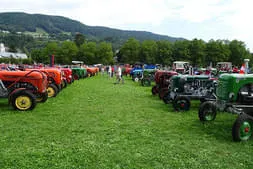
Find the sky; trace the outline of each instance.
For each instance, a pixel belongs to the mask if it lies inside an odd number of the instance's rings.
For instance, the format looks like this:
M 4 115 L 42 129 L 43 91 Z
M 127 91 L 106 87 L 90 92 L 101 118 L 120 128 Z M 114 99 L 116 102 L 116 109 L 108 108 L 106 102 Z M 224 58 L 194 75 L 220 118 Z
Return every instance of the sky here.
M 0 0 L 0 12 L 24 12 L 32 14 L 42 14 L 64 16 L 81 22 L 84 24 L 92 26 L 103 26 L 126 30 L 134 30 L 147 31 L 168 36 L 185 38 L 191 40 L 195 38 L 203 40 L 207 42 L 212 39 L 216 40 L 220 39 L 225 40 L 234 40 L 234 39 L 242 41 L 246 44 L 246 48 L 253 52 L 253 1 L 249 0 L 42 0 L 38 1 L 32 0 Z

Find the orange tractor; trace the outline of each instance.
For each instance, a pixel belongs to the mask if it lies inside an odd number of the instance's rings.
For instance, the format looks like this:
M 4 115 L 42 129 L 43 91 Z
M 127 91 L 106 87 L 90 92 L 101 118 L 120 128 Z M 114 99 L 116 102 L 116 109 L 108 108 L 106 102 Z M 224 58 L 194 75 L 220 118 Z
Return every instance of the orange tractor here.
M 22 111 L 31 110 L 35 108 L 37 102 L 44 102 L 47 100 L 48 96 L 47 90 L 48 84 L 47 78 L 45 74 L 41 72 L 35 70 L 31 71 L 7 71 L 3 70 L 5 71 L 0 71 L 0 97 L 3 98 L 8 98 L 9 104 L 11 104 L 14 109 L 20 110 Z
M 35 70 L 40 71 L 46 74 L 47 76 L 47 77 L 49 84 L 47 89 L 48 95 L 48 97 L 56 97 L 59 92 L 62 88 L 63 78 L 62 79 L 62 74 L 61 70 L 60 70 L 56 68 L 42 68 L 40 69 L 25 69 L 28 70 Z
M 88 77 L 93 76 L 94 76 L 99 72 L 99 68 L 97 67 L 87 67 L 89 66 L 85 67 L 86 68 Z

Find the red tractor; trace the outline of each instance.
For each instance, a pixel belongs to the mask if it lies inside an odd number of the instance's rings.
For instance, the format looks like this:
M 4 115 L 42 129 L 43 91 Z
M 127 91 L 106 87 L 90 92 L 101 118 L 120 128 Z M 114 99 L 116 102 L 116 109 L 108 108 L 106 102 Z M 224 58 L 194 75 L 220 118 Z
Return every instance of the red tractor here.
M 169 88 L 168 90 L 170 83 L 170 78 L 175 75 L 178 75 L 178 73 L 173 71 L 162 71 L 160 70 L 155 73 L 155 81 L 156 85 L 152 87 L 152 94 L 154 95 L 159 94 L 160 99 L 163 99 L 164 95 L 168 92 Z
M 0 71 L 0 97 L 3 98 L 8 98 L 9 102 L 13 107 L 15 109 L 23 111 L 30 110 L 34 109 L 37 101 L 44 102 L 47 100 L 48 96 L 47 91 L 48 83 L 47 78 L 44 73 L 37 71 L 33 70 L 35 71 Z
M 72 70 L 69 68 L 62 68 L 60 69 L 63 73 L 64 71 L 63 76 L 66 80 L 67 83 L 70 84 L 74 81 L 74 78 L 72 76 Z

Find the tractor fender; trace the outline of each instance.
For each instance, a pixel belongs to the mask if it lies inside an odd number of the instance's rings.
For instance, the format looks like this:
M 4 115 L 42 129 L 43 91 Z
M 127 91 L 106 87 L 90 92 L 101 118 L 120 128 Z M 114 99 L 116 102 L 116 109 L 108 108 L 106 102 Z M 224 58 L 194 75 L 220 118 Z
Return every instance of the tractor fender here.
M 24 90 L 28 90 L 25 88 L 17 88 L 19 89 L 14 89 L 10 94 L 9 92 L 8 99 L 9 104 L 10 104 L 11 98 L 12 97 L 14 93 L 16 93 L 20 92 Z

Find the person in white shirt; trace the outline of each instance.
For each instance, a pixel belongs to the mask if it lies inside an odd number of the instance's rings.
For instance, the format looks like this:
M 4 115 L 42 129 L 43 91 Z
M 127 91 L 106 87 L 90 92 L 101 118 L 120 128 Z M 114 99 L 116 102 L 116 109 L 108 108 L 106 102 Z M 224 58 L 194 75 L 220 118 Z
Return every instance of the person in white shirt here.
M 113 77 L 112 76 L 112 68 L 113 67 L 109 66 L 108 71 L 109 78 Z
M 124 80 L 122 76 L 122 70 L 120 66 L 118 66 L 117 71 L 117 77 L 116 75 L 117 80 L 116 78 L 117 82 L 115 83 L 120 83 L 121 80 L 122 84 L 124 84 Z

